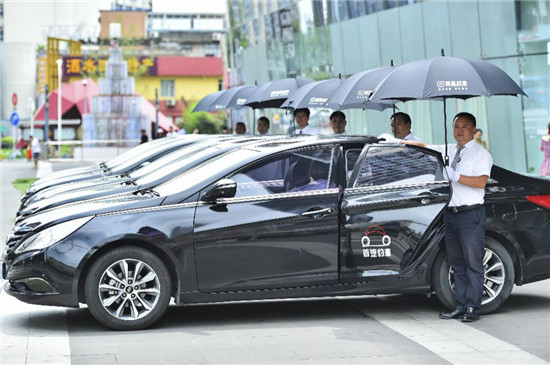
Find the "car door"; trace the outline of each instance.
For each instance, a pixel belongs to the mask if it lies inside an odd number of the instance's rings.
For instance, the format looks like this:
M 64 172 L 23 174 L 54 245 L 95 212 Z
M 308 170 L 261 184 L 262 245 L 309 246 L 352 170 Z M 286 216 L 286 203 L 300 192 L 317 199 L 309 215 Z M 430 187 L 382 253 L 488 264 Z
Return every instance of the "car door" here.
M 237 183 L 236 197 L 220 199 L 213 203 L 200 203 L 196 210 L 194 239 L 199 290 L 209 292 L 298 287 L 308 285 L 319 285 L 334 284 L 338 282 L 338 184 L 335 180 L 334 166 L 338 149 L 332 145 L 314 149 L 289 152 L 253 165 L 227 177 Z
M 379 282 L 386 278 L 396 278 L 409 265 L 432 231 L 436 221 L 450 198 L 450 186 L 443 173 L 443 166 L 441 158 L 437 152 L 408 146 L 371 145 L 366 147 L 352 174 L 349 186 L 345 190 L 342 204 L 341 251 L 341 281 L 345 283 L 366 281 L 371 282 Z

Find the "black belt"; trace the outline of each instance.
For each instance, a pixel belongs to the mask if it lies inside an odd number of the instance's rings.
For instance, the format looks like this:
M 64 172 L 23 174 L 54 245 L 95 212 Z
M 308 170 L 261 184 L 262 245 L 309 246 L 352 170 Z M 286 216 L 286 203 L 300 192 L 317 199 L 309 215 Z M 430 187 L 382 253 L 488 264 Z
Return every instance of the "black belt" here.
M 447 210 L 453 213 L 458 213 L 473 210 L 479 208 L 483 206 L 483 204 L 476 204 L 474 205 L 467 205 L 451 207 L 447 207 Z

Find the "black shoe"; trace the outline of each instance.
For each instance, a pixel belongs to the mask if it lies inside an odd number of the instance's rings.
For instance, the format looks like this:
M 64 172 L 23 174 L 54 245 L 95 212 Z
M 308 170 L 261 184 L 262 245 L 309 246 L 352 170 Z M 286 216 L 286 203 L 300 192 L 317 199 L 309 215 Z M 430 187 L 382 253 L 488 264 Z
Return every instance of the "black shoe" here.
M 442 312 L 439 314 L 439 318 L 442 319 L 456 319 L 463 318 L 465 314 L 464 311 L 463 311 L 456 309 L 450 312 Z
M 471 307 L 467 307 L 462 319 L 462 322 L 474 322 L 478 320 L 479 320 L 480 315 L 473 310 L 475 309 Z

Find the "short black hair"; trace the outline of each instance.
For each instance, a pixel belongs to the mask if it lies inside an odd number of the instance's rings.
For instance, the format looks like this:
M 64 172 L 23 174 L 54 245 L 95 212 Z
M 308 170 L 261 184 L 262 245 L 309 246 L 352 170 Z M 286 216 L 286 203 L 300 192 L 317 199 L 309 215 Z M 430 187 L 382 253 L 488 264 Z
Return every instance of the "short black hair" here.
M 344 113 L 340 111 L 335 111 L 330 115 L 329 120 L 335 119 L 339 119 L 341 121 L 346 121 L 346 117 Z
M 302 112 L 303 112 L 307 115 L 308 119 L 310 115 L 310 111 L 309 108 L 299 108 L 294 110 L 294 117 L 297 113 Z
M 265 121 L 267 124 L 267 125 L 269 129 L 270 123 L 270 122 L 268 118 L 264 116 L 262 116 L 258 118 L 257 122 L 259 122 L 261 120 Z
M 473 127 L 476 127 L 476 119 L 474 115 L 470 113 L 465 112 L 461 112 L 457 114 L 456 115 L 453 119 L 453 123 L 459 118 L 463 118 L 469 120 L 473 125 Z
M 244 122 L 237 122 L 235 126 L 238 127 L 236 126 L 242 125 L 246 130 L 246 126 Z
M 394 113 L 391 117 L 390 120 L 397 118 L 395 117 L 399 117 L 407 124 L 408 124 L 412 125 L 412 121 L 410 117 L 407 113 L 401 112 L 396 112 L 398 113 Z

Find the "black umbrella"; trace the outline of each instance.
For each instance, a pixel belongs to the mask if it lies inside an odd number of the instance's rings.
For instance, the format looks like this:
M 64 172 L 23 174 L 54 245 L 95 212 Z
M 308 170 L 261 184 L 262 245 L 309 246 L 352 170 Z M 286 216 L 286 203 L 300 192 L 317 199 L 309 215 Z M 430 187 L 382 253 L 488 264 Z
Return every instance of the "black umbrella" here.
M 353 108 L 365 108 L 381 110 L 391 106 L 395 101 L 384 100 L 378 103 L 371 103 L 367 102 L 376 87 L 385 77 L 395 69 L 392 65 L 389 67 L 377 68 L 359 72 L 352 75 L 348 78 L 329 96 L 325 106 L 332 109 L 339 110 Z
M 207 95 L 198 102 L 195 107 L 194 106 L 193 112 L 206 111 L 212 111 L 213 103 L 214 103 L 216 99 L 222 95 L 223 91 L 219 91 Z
M 213 104 L 213 110 L 229 109 L 234 108 L 239 108 L 243 107 L 250 97 L 257 89 L 259 87 L 252 85 L 244 85 L 231 88 L 223 91 L 222 95 L 215 100 Z
M 248 106 L 254 109 L 261 108 L 279 108 L 289 96 L 302 86 L 314 81 L 310 79 L 298 78 L 287 78 L 268 82 L 258 87 L 258 88 L 250 97 L 244 105 Z
M 446 99 L 451 98 L 465 99 L 478 96 L 509 95 L 526 95 L 522 89 L 503 71 L 495 65 L 487 61 L 449 57 L 445 57 L 442 49 L 442 57 L 415 61 L 399 66 L 380 83 L 369 100 L 371 102 L 377 102 L 396 99 L 401 101 L 418 100 L 444 100 L 445 146 L 447 146 Z M 445 162 L 448 166 L 447 147 L 445 150 Z
M 280 107 L 283 108 L 291 108 L 295 109 L 312 107 L 313 108 L 326 107 L 325 105 L 328 99 L 329 95 L 333 93 L 345 80 L 340 78 L 333 78 L 333 79 L 311 82 L 304 85 L 298 89 L 290 96 L 284 102 Z

